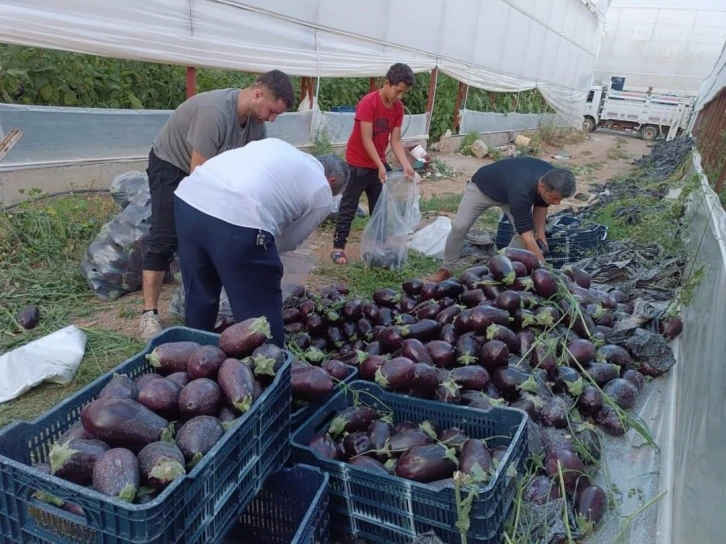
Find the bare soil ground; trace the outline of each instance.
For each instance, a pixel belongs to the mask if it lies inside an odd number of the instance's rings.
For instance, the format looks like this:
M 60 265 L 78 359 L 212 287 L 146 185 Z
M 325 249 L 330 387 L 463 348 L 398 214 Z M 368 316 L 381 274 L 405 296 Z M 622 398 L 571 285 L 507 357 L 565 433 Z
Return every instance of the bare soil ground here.
M 597 132 L 589 135 L 582 142 L 555 147 L 544 144 L 540 147 L 539 157 L 560 166 L 572 168 L 577 178 L 579 192 L 588 193 L 593 186 L 615 177 L 624 175 L 634 169 L 633 161 L 648 152 L 648 143 L 639 138 Z M 452 155 L 432 154 L 437 158 L 451 167 L 454 173 L 448 178 L 428 177 L 421 182 L 421 197 L 423 205 L 428 211 L 424 213 L 424 222 L 431 222 L 436 215 L 443 214 L 454 217 L 458 199 L 472 175 L 478 168 L 493 161 L 488 158 L 482 159 L 458 154 Z M 78 325 L 115 331 L 131 337 L 138 336 L 139 317 L 143 306 L 140 293 L 134 293 L 114 302 L 99 302 L 97 311 L 79 320 Z M 306 242 L 305 247 L 314 254 L 319 264 L 329 265 L 332 248 L 333 226 L 325 222 Z M 364 221 L 356 221 L 350 236 L 346 252 L 351 262 L 360 261 L 360 241 Z M 169 316 L 168 308 L 177 284 L 165 284 L 159 309 L 167 325 L 176 324 L 175 320 Z M 315 287 L 335 282 L 340 279 L 327 276 L 319 271 L 305 277 L 305 282 Z M 483 223 L 484 228 L 495 228 L 498 214 L 492 210 L 492 214 Z M 364 198 L 360 206 L 365 209 L 367 205 Z

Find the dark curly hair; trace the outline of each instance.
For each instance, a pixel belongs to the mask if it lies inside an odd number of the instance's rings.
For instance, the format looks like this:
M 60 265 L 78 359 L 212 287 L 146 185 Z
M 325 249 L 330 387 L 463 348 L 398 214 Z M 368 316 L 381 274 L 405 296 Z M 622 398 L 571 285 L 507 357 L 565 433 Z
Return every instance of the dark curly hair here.
M 291 109 L 295 101 L 295 95 L 292 83 L 288 75 L 279 70 L 272 70 L 258 76 L 255 81 L 255 86 L 263 86 L 269 90 L 276 99 L 283 101 L 287 109 Z
M 412 88 L 415 84 L 415 77 L 411 68 L 407 64 L 397 63 L 390 67 L 386 75 L 386 80 L 393 86 L 403 83 Z

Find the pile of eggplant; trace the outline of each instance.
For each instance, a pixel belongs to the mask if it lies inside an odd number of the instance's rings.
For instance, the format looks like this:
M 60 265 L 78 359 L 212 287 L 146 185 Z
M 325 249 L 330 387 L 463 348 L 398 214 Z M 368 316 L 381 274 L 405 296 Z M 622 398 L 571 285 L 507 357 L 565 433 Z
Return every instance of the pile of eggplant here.
M 390 414 L 384 416 L 369 406 L 354 406 L 340 411 L 332 421 L 326 431 L 316 434 L 309 442 L 308 446 L 322 458 L 338 460 L 381 474 L 387 474 L 422 483 L 431 483 L 451 478 L 457 469 L 476 482 L 486 482 L 493 475 L 508 449 L 505 445 L 489 449 L 485 440 L 469 437 L 459 428 L 438 429 L 435 423 L 427 420 L 417 425 L 410 421 L 403 421 L 394 426 Z
M 271 338 L 269 323 L 265 317 L 248 319 L 230 326 L 220 335 L 219 346 L 204 345 L 191 341 L 179 341 L 160 344 L 146 357 L 156 372 L 142 374 L 135 379 L 123 374 L 115 374 L 96 398 L 82 409 L 80 419 L 51 446 L 46 463 L 34 465 L 37 469 L 130 503 L 144 504 L 152 500 L 171 483 L 191 470 L 215 445 L 236 420 L 250 410 L 265 389 L 272 383 L 277 371 L 285 363 L 285 351 L 267 341 Z M 76 512 L 77 506 L 40 493 L 39 498 Z
M 460 277 L 433 284 L 416 278 L 403 283 L 401 291 L 385 288 L 375 290 L 370 301 L 350 296 L 344 285 L 331 286 L 317 293 L 299 287 L 285 302 L 287 342 L 299 349 L 323 350 L 342 363 L 358 365 L 358 379 L 370 380 L 397 393 L 483 409 L 503 404 L 525 410 L 534 422 L 546 430 L 562 429 L 572 434 L 572 422 L 587 423 L 617 437 L 625 432 L 623 412 L 633 407 L 647 377 L 658 377 L 664 371 L 639 360 L 624 347 L 606 342 L 606 336 L 618 323 L 632 318 L 633 308 L 619 289 L 606 292 L 592 287 L 590 275 L 576 268 L 550 269 L 542 267 L 534 255 L 526 250 L 507 248 L 484 264 L 466 269 Z M 660 321 L 660 332 L 667 341 L 679 335 L 683 325 L 678 317 Z M 582 463 L 573 462 L 572 471 L 578 471 Z

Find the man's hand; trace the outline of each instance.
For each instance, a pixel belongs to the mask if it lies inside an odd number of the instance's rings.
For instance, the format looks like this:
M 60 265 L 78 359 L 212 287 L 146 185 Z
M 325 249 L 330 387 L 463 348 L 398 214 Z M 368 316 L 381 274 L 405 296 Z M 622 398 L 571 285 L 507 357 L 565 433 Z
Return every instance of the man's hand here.
M 378 166 L 378 177 L 381 182 L 381 183 L 385 183 L 387 178 L 387 172 L 385 167 L 386 166 L 382 164 Z
M 548 252 L 548 244 L 545 233 L 544 232 L 540 232 L 536 234 L 536 239 L 542 243 L 547 250 Z
M 543 265 L 545 262 L 545 258 L 536 241 L 533 231 L 528 231 L 520 235 L 525 246 L 525 248 L 534 254 Z

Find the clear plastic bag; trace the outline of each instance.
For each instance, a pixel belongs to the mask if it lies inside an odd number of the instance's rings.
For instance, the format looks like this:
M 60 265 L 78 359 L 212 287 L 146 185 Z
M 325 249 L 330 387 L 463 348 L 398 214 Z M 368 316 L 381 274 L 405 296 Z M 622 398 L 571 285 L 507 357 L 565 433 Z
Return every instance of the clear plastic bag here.
M 114 300 L 121 296 L 139 290 L 142 283 L 142 263 L 147 250 L 146 241 L 149 234 L 151 211 L 150 191 L 147 184 L 140 186 L 128 203 L 118 215 L 104 226 L 84 254 L 81 261 L 81 269 L 94 293 L 103 300 Z M 173 281 L 175 266 L 173 262 L 165 278 L 166 282 Z
M 144 186 L 148 187 L 148 177 L 145 172 L 137 171 L 130 171 L 118 175 L 114 177 L 110 186 L 109 190 L 114 200 L 122 209 L 126 208 L 140 188 Z
M 364 230 L 361 241 L 361 258 L 368 266 L 392 269 L 398 269 L 406 262 L 408 254 L 407 248 L 408 240 L 408 234 L 414 232 L 421 218 L 419 206 L 419 193 L 418 178 L 412 180 L 406 180 L 402 172 L 394 172 L 389 174 L 371 218 Z

